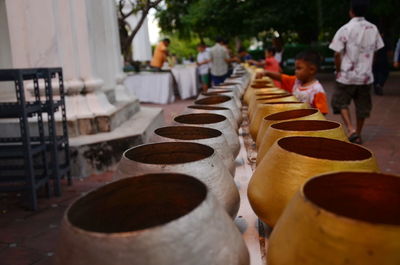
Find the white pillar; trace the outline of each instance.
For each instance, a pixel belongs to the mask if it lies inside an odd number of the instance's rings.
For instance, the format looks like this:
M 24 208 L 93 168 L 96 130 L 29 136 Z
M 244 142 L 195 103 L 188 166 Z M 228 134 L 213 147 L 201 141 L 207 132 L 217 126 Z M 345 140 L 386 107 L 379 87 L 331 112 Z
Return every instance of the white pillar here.
M 38 1 L 26 0 L 0 0 L 0 33 L 4 32 L 9 34 L 1 34 L 0 51 L 5 51 L 9 57 L 1 55 L 0 64 L 15 68 L 50 67 L 63 67 L 65 88 L 68 94 L 67 107 L 67 114 L 68 120 L 77 119 L 81 125 L 83 120 L 93 119 L 88 123 L 92 124 L 95 117 L 109 116 L 116 111 L 116 107 L 110 103 L 103 91 L 114 93 L 115 89 L 121 90 L 121 85 L 123 78 L 121 62 L 117 19 L 114 1 L 106 0 L 42 0 Z M 92 127 L 85 131 L 93 131 Z M 134 101 L 134 97 L 128 98 Z M 84 94 L 79 94 L 82 90 Z

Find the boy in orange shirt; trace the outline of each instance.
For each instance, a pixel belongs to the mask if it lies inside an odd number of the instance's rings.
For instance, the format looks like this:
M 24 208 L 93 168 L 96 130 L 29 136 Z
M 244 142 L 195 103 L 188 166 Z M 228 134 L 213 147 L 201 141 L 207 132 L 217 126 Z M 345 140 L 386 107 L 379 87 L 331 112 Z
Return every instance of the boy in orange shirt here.
M 321 113 L 326 114 L 328 113 L 328 106 L 326 94 L 321 84 L 316 78 L 320 63 L 320 56 L 315 51 L 305 51 L 300 53 L 296 56 L 295 67 L 295 76 L 288 75 L 270 71 L 264 71 L 263 75 L 268 76 L 275 80 L 281 81 L 281 88 L 293 94 L 299 101 L 309 103 L 313 107 L 319 109 Z

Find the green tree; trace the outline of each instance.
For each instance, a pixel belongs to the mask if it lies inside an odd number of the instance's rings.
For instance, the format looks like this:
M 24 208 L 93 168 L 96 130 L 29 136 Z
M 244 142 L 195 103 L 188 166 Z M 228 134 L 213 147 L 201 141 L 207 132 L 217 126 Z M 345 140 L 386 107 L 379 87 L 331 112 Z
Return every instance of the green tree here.
M 197 35 L 202 39 L 206 37 L 214 38 L 217 34 L 229 38 L 245 38 L 262 36 L 266 32 L 277 31 L 284 36 L 297 36 L 297 42 L 308 44 L 322 40 L 329 41 L 337 29 L 349 20 L 348 14 L 350 1 L 346 0 L 302 0 L 298 1 L 282 0 L 278 1 L 256 0 L 166 0 L 165 9 L 159 10 L 158 15 L 162 31 L 169 33 L 178 33 L 180 37 L 189 38 L 193 35 Z M 400 1 L 396 0 L 371 1 L 370 11 L 367 18 L 378 25 L 391 36 L 399 35 L 400 30 L 400 16 L 396 15 L 400 7 Z

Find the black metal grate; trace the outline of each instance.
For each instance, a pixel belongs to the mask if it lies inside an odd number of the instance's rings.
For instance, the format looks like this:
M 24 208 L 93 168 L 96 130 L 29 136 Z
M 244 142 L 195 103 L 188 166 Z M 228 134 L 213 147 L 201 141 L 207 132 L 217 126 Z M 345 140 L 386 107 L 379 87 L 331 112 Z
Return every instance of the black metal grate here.
M 37 68 L 33 69 L 6 69 L 0 70 L 0 81 L 14 81 L 17 101 L 0 103 L 0 118 L 19 118 L 20 137 L 0 137 L 0 187 L 0 191 L 10 191 L 21 190 L 26 192 L 30 209 L 37 210 L 37 190 L 44 186 L 49 194 L 49 184 L 52 180 L 54 195 L 61 196 L 61 178 L 66 176 L 70 185 L 71 183 L 68 136 L 65 103 L 62 68 Z M 24 81 L 33 81 L 33 99 L 28 101 L 25 94 Z M 30 130 L 28 117 L 34 117 L 38 130 L 38 135 L 34 136 Z M 55 116 L 56 111 L 61 111 L 62 123 L 62 131 L 57 133 Z M 54 100 L 53 93 L 52 80 L 58 81 L 59 99 Z M 40 93 L 40 81 L 44 83 L 44 97 Z M 44 113 L 47 118 L 47 131 L 45 130 Z

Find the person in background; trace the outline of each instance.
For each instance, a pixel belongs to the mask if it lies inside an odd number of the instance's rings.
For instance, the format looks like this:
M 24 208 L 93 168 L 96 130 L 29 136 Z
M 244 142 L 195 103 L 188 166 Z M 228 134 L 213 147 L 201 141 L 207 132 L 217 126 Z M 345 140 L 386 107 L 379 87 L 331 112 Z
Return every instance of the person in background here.
M 199 73 L 202 90 L 202 92 L 207 92 L 209 86 L 210 80 L 210 72 L 209 74 L 210 68 L 210 62 L 211 62 L 209 53 L 206 49 L 206 45 L 202 42 L 203 43 L 198 44 L 197 49 L 198 50 L 197 61 L 196 63 L 198 67 L 198 71 Z
M 311 106 L 318 109 L 321 113 L 326 114 L 328 113 L 328 106 L 326 94 L 320 82 L 315 78 L 320 66 L 321 59 L 318 53 L 313 51 L 303 51 L 296 56 L 295 65 L 295 76 L 286 75 L 278 72 L 274 72 L 266 70 L 262 73 L 256 75 L 259 77 L 264 75 L 276 80 L 281 81 L 281 88 L 293 94 L 299 101 L 308 103 Z
M 229 69 L 229 64 L 234 61 L 237 61 L 236 57 L 231 59 L 227 48 L 225 47 L 226 43 L 221 37 L 217 37 L 215 45 L 210 49 L 211 71 L 211 77 L 213 85 L 218 85 L 224 82 L 228 75 Z
M 400 38 L 399 38 L 396 45 L 394 54 L 393 65 L 395 68 L 399 68 L 400 64 Z
M 284 49 L 283 41 L 281 36 L 277 37 L 274 37 L 272 41 L 273 47 L 275 50 L 274 58 L 275 56 L 275 58 L 278 62 L 280 65 L 282 62 L 282 61 Z
M 167 38 L 165 38 L 156 46 L 150 65 L 153 69 L 157 71 L 161 71 L 161 67 L 162 68 L 164 63 L 167 59 L 167 56 L 169 55 L 168 48 L 169 44 L 170 46 L 170 40 Z
M 265 60 L 261 61 L 250 60 L 249 63 L 261 67 L 265 68 L 263 69 L 265 70 L 273 72 L 282 72 L 282 70 L 278 61 L 276 60 L 275 55 L 275 51 L 276 51 L 274 47 L 270 47 L 266 49 L 265 48 L 264 54 L 265 52 Z M 276 87 L 281 87 L 281 85 L 280 81 L 274 79 L 274 83 Z
M 390 49 L 390 47 L 383 33 L 381 35 L 384 43 L 384 47 L 376 52 L 375 57 L 373 61 L 373 67 L 372 67 L 374 79 L 373 88 L 374 86 L 374 93 L 377 95 L 383 95 L 383 88 L 386 81 L 389 75 L 389 63 L 388 56 Z
M 240 62 L 245 62 L 252 59 L 252 57 L 247 51 L 244 47 L 240 47 L 238 51 L 238 55 L 239 55 Z
M 335 114 L 340 114 L 346 126 L 350 141 L 358 144 L 362 144 L 361 134 L 365 119 L 369 117 L 372 108 L 371 93 L 371 86 L 373 82 L 372 65 L 375 52 L 384 46 L 383 41 L 375 25 L 367 21 L 364 17 L 368 8 L 368 2 L 360 0 L 352 0 L 349 13 L 351 20 L 337 31 L 332 41 L 329 46 L 335 53 L 336 79 L 336 85 L 331 104 Z M 352 123 L 348 105 L 354 100 L 356 111 L 357 124 L 355 129 Z

